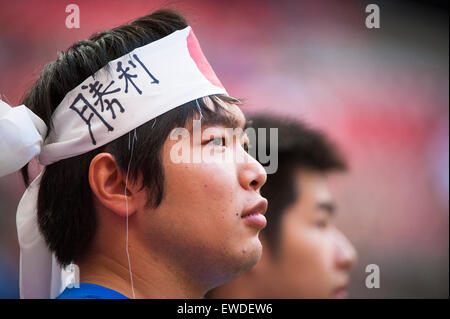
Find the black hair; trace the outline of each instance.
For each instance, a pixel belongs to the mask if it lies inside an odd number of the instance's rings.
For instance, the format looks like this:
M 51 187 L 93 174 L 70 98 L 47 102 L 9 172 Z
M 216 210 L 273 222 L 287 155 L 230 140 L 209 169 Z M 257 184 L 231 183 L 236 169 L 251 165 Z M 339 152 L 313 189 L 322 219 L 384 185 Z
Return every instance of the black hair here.
M 279 240 L 281 218 L 284 211 L 292 204 L 296 202 L 301 194 L 301 190 L 296 189 L 295 180 L 295 171 L 303 169 L 310 169 L 315 171 L 324 172 L 347 170 L 347 164 L 339 153 L 335 145 L 328 140 L 324 134 L 317 130 L 310 128 L 302 122 L 265 115 L 256 115 L 249 117 L 247 127 L 253 127 L 257 134 L 257 141 L 259 137 L 258 128 L 266 128 L 266 134 L 268 134 L 270 128 L 278 128 L 278 168 L 275 173 L 269 175 L 265 184 L 261 189 L 262 196 L 266 197 L 269 203 L 268 209 L 266 214 L 269 221 L 267 227 L 262 231 L 262 235 L 267 242 L 271 250 L 276 252 L 277 245 Z M 266 147 L 265 154 L 269 154 L 271 145 L 268 136 L 266 136 Z M 255 143 L 256 153 L 252 149 L 251 154 L 258 154 L 258 145 Z
M 54 253 L 59 263 L 64 266 L 81 259 L 88 249 L 96 232 L 97 222 L 92 195 L 88 179 L 88 173 L 91 160 L 100 152 L 108 152 L 113 155 L 120 169 L 126 172 L 131 153 L 129 149 L 129 133 L 107 144 L 84 154 L 58 161 L 45 167 L 42 178 L 38 198 L 37 211 L 39 228 L 49 247 Z M 162 38 L 177 30 L 187 27 L 187 21 L 179 14 L 173 10 L 163 9 L 139 18 L 124 25 L 94 34 L 86 40 L 82 40 L 74 44 L 64 52 L 60 52 L 57 60 L 46 65 L 40 76 L 21 101 L 41 118 L 52 130 L 51 116 L 66 94 L 111 61 L 128 53 L 134 49 Z M 148 194 L 148 205 L 157 207 L 164 198 L 164 173 L 160 155 L 160 150 L 171 130 L 176 127 L 184 127 L 189 119 L 201 111 L 204 121 L 216 117 L 227 117 L 227 112 L 217 100 L 227 103 L 238 103 L 238 100 L 225 95 L 214 95 L 212 99 L 215 108 L 211 110 L 201 98 L 184 104 L 136 128 L 137 141 L 134 147 L 133 159 L 130 163 L 130 180 L 133 181 L 142 172 L 143 182 Z M 28 164 L 22 168 L 22 174 L 25 184 L 29 184 Z

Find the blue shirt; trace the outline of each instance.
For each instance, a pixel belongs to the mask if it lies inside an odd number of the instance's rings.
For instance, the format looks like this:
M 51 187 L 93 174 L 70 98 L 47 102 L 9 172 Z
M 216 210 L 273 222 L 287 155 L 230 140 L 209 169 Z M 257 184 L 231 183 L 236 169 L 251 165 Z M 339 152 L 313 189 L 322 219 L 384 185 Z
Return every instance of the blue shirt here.
M 80 283 L 78 288 L 67 288 L 55 299 L 129 299 L 129 298 L 116 291 L 99 285 L 87 283 Z

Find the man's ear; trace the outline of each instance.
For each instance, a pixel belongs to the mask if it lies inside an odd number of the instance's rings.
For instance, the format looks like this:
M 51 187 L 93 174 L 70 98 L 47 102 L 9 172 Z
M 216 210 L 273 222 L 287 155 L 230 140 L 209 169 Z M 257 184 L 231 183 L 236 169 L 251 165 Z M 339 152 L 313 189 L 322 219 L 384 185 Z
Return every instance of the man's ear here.
M 128 208 L 128 215 L 132 215 L 136 211 L 139 206 L 139 203 L 137 193 L 139 188 L 128 180 L 126 184 L 126 175 L 119 168 L 113 156 L 109 153 L 100 153 L 93 158 L 90 164 L 89 171 L 89 183 L 93 193 L 101 204 L 103 205 L 111 211 L 121 216 L 127 216 L 127 206 Z M 124 189 L 127 184 L 127 190 Z

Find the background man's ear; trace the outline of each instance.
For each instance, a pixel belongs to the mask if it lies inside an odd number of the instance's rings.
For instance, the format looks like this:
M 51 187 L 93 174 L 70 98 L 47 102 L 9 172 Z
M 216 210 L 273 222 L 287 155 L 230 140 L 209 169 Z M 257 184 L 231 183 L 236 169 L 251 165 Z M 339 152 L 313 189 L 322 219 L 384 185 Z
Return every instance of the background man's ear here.
M 128 206 L 128 214 L 131 215 L 136 211 L 139 206 L 138 195 L 139 185 L 133 184 L 128 178 L 127 188 L 125 192 L 126 180 L 126 173 L 122 172 L 116 162 L 114 157 L 109 153 L 100 153 L 93 158 L 90 164 L 89 171 L 89 183 L 93 193 L 99 202 L 105 207 L 111 211 L 121 216 L 127 216 L 127 204 Z

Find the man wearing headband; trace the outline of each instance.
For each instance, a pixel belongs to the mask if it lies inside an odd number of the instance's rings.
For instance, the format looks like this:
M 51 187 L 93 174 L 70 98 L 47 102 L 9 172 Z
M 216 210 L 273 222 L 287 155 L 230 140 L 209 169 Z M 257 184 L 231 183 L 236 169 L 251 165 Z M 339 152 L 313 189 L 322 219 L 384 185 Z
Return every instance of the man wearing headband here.
M 229 96 L 204 56 L 193 32 L 183 17 L 171 10 L 160 10 L 122 26 L 96 34 L 73 45 L 54 62 L 48 64 L 19 107 L 11 108 L 0 100 L 0 150 L 4 155 L 0 162 L 0 176 L 21 169 L 27 184 L 29 179 L 26 165 L 35 155 L 45 168 L 32 182 L 19 203 L 17 221 L 20 250 L 20 282 L 22 298 L 195 298 L 201 298 L 207 291 L 236 277 L 252 267 L 260 257 L 262 248 L 257 234 L 265 225 L 266 200 L 258 193 L 267 178 L 263 167 L 246 152 L 248 139 L 245 134 L 232 135 L 226 128 L 244 128 L 245 117 L 237 106 L 238 100 Z M 242 161 L 179 161 L 174 150 L 179 142 L 173 129 L 188 132 L 187 147 L 190 153 L 208 153 L 214 158 L 224 155 L 246 159 Z M 67 265 L 78 265 L 80 284 L 64 289 L 72 273 L 67 271 Z M 209 132 L 194 139 L 196 123 Z
M 356 255 L 355 249 L 345 236 L 334 224 L 332 218 L 336 208 L 327 180 L 329 173 L 346 169 L 346 164 L 335 148 L 323 134 L 300 123 L 260 115 L 250 118 L 249 122 L 259 135 L 259 129 L 278 128 L 278 171 L 270 175 L 261 192 L 270 202 L 267 213 L 268 225 L 260 234 L 264 249 L 261 260 L 249 271 L 235 280 L 213 290 L 207 296 L 213 298 L 346 298 L 349 281 L 349 273 L 355 261 Z M 266 150 L 270 149 L 271 145 L 267 144 Z

